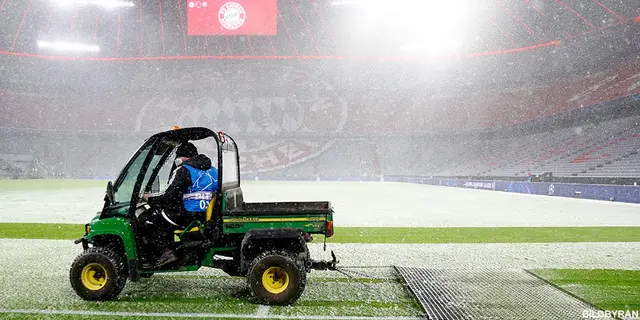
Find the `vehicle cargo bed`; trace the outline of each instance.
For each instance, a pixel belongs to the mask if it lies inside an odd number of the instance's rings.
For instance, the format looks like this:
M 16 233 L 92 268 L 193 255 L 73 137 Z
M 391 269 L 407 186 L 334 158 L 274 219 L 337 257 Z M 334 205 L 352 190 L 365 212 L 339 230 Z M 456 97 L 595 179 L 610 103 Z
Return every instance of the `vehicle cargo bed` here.
M 246 203 L 246 202 L 230 211 L 228 213 L 232 215 L 266 215 L 289 214 L 329 214 L 331 210 L 330 202 L 325 201 L 323 202 L 276 202 L 254 203 Z

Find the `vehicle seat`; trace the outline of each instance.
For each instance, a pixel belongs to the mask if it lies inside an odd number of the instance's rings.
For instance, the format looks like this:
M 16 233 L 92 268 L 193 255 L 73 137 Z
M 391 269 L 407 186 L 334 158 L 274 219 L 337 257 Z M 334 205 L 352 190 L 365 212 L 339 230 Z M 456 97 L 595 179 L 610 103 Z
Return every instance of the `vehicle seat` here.
M 198 220 L 194 220 L 184 229 L 180 229 L 174 230 L 174 240 L 179 241 L 186 234 L 197 232 L 203 234 L 204 224 Z M 213 215 L 213 209 L 215 206 L 216 200 L 216 196 L 214 195 L 207 208 L 205 212 L 205 222 L 211 220 Z

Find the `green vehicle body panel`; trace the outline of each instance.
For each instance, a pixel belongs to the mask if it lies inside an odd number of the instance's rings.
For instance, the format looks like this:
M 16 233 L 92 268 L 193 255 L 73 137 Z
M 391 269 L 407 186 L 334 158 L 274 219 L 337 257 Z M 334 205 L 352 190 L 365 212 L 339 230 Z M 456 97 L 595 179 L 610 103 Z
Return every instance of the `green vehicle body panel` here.
M 223 218 L 223 232 L 226 234 L 242 234 L 246 233 L 250 230 L 257 229 L 302 229 L 304 232 L 312 234 L 321 233 L 326 229 L 326 222 L 324 216 L 320 218 L 319 216 L 288 218 L 289 219 L 310 219 L 306 221 L 268 221 L 271 219 L 276 217 L 243 217 Z
M 126 204 L 118 204 L 120 205 L 110 207 L 107 209 L 111 216 L 119 216 L 126 217 L 128 209 L 129 209 L 129 205 L 128 203 Z M 92 220 L 96 220 L 99 219 L 99 214 Z
M 110 235 L 114 235 L 120 237 L 124 246 L 125 252 L 129 260 L 136 259 L 137 256 L 135 236 L 131 225 L 128 219 L 120 217 L 113 217 L 100 220 L 98 216 L 92 220 L 89 225 L 91 228 L 89 233 L 84 237 L 90 244 L 95 236 Z
M 323 234 L 326 230 L 328 221 L 332 221 L 333 211 L 329 215 L 321 214 L 292 215 L 288 214 L 263 216 L 253 216 L 230 215 L 228 214 L 223 216 L 223 234 L 244 234 L 251 230 L 258 229 L 300 229 L 309 234 Z M 84 237 L 90 244 L 95 236 L 110 235 L 114 235 L 121 238 L 128 259 L 132 260 L 137 258 L 136 240 L 131 223 L 125 217 L 112 217 L 100 220 L 99 216 L 95 216 L 89 224 L 91 228 L 89 233 Z M 217 252 L 237 250 L 233 247 L 212 248 L 206 255 L 202 265 L 208 266 L 213 264 L 213 257 Z
M 243 216 L 227 215 L 223 216 L 223 234 L 244 234 L 253 229 L 281 229 L 285 228 L 300 229 L 309 234 L 321 234 L 326 231 L 327 221 L 332 221 L 332 212 L 328 216 L 324 214 L 315 215 L 311 214 L 295 216 L 290 215 L 248 216 Z M 110 235 L 114 235 L 120 237 L 124 245 L 124 249 L 128 259 L 132 260 L 137 258 L 136 241 L 133 229 L 128 219 L 121 217 L 113 217 L 100 220 L 99 216 L 95 216 L 89 224 L 91 228 L 89 233 L 84 237 L 90 244 L 95 236 Z M 209 266 L 213 264 L 213 256 L 218 252 L 237 250 L 233 247 L 212 248 L 206 255 L 202 265 Z

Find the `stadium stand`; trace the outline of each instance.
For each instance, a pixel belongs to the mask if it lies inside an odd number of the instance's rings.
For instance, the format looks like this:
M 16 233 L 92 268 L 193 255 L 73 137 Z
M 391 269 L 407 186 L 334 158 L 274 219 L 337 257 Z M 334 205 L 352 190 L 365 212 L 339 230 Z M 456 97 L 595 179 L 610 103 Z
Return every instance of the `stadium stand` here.
M 638 116 L 609 121 L 596 125 L 571 127 L 523 136 L 492 140 L 477 140 L 474 146 L 463 146 L 458 156 L 466 160 L 450 165 L 446 164 L 426 174 L 436 176 L 469 176 L 506 177 L 513 176 L 526 177 L 530 174 L 537 174 L 545 172 L 552 172 L 554 176 L 612 176 L 617 177 L 638 176 L 638 159 L 637 154 L 640 147 L 640 129 Z
M 246 178 L 257 179 L 378 179 L 385 176 L 405 175 L 451 177 L 505 177 L 526 179 L 529 175 L 550 172 L 556 177 L 640 177 L 640 115 L 594 123 L 567 127 L 524 135 L 507 134 L 493 138 L 474 134 L 442 136 L 351 138 L 306 138 L 309 149 L 304 149 L 304 155 L 297 158 L 292 153 L 301 152 L 296 140 L 280 140 L 276 137 L 251 149 L 250 138 L 237 138 L 238 143 L 245 147 L 242 175 Z M 105 136 L 100 134 L 51 134 L 31 133 L 10 136 L 14 144 L 2 146 L 0 150 L 0 174 L 6 177 L 34 172 L 43 177 L 113 177 L 142 141 L 145 136 L 126 134 Z M 281 156 L 273 157 L 262 155 L 267 150 L 286 150 Z M 245 165 L 258 157 L 264 158 Z
M 173 126 L 205 126 L 230 133 L 240 145 L 242 174 L 249 178 L 317 179 L 380 178 L 392 175 L 526 178 L 531 174 L 550 172 L 557 177 L 640 177 L 638 149 L 640 145 L 637 105 L 640 100 L 640 60 L 637 56 L 637 47 L 627 48 L 627 39 L 597 38 L 588 45 L 607 49 L 611 43 L 622 44 L 619 56 L 609 49 L 588 54 L 577 54 L 588 49 L 582 41 L 566 42 L 561 46 L 506 56 L 466 61 L 458 66 L 427 72 L 412 65 L 394 64 L 372 68 L 367 64 L 351 66 L 350 72 L 336 72 L 330 67 L 317 77 L 307 77 L 319 68 L 308 65 L 245 63 L 230 66 L 220 73 L 194 66 L 175 65 L 166 72 L 132 81 L 123 78 L 128 67 L 119 64 L 83 63 L 80 71 L 71 72 L 62 61 L 40 61 L 29 69 L 33 76 L 21 75 L 0 88 L 0 154 L 32 156 L 33 170 L 41 177 L 113 177 L 143 140 L 151 134 Z M 40 73 L 63 72 L 75 74 L 65 81 L 45 84 L 40 82 Z M 11 159 L 1 159 L 0 175 L 22 176 Z M 236 88 L 220 85 L 212 89 L 207 83 L 227 84 L 241 75 L 243 85 Z M 162 62 L 140 62 L 139 68 L 161 70 Z M 83 82 L 86 74 L 105 74 L 89 86 Z M 541 121 L 549 121 L 546 127 L 513 131 Z M 628 114 L 617 112 L 623 106 L 636 110 Z M 278 82 L 271 81 L 280 74 L 292 75 Z M 500 66 L 476 73 L 492 62 Z M 371 83 L 372 79 L 385 79 L 383 85 Z M 632 24 L 629 30 L 639 30 L 640 25 Z M 575 60 L 566 60 L 570 56 L 582 57 Z
M 165 33 L 145 33 L 144 41 L 162 45 L 146 45 L 137 32 L 120 34 L 120 20 L 101 20 L 100 34 L 92 31 L 93 39 L 105 44 L 93 56 L 45 56 L 32 45 L 42 37 L 41 28 L 21 28 L 21 19 L 5 20 L 7 30 L 23 30 L 3 43 L 0 94 L 0 154 L 33 157 L 26 169 L 43 177 L 113 177 L 136 148 L 148 135 L 174 126 L 205 126 L 230 133 L 240 144 L 243 176 L 258 178 L 375 178 L 393 175 L 502 177 L 526 179 L 531 174 L 550 172 L 559 177 L 640 177 L 638 119 L 606 109 L 611 105 L 637 106 L 640 101 L 639 11 L 627 1 L 617 1 L 612 10 L 629 13 L 628 19 L 600 20 L 603 7 L 596 2 L 585 3 L 593 21 L 602 21 L 602 27 L 581 34 L 574 24 L 560 20 L 536 19 L 533 26 L 545 31 L 542 44 L 537 37 L 527 36 L 515 47 L 479 36 L 451 59 L 422 59 L 423 53 L 398 53 L 388 41 L 406 41 L 395 36 L 379 38 L 385 45 L 357 45 L 350 31 L 336 34 L 348 45 L 336 45 L 334 35 L 317 31 L 324 30 L 324 22 L 307 25 L 318 37 L 292 39 L 281 32 L 262 44 L 216 38 L 212 45 L 189 47 L 181 32 L 175 32 L 183 19 L 176 11 L 165 12 L 167 35 L 168 46 L 165 53 Z M 499 133 L 554 117 L 567 120 L 560 125 L 510 134 Z M 7 156 L 0 159 L 0 176 L 23 176 L 28 173 Z M 578 113 L 598 113 L 601 109 L 621 119 L 592 119 L 591 124 L 576 121 Z M 283 11 L 281 20 L 297 21 L 307 12 L 314 15 L 318 7 L 309 2 L 300 7 L 304 14 Z M 8 1 L 6 17 L 21 17 L 25 3 Z M 327 1 L 324 12 L 340 19 L 345 12 Z M 49 9 L 29 13 L 29 19 L 46 21 Z M 315 56 L 319 60 L 302 63 L 288 58 Z M 248 55 L 267 59 L 287 57 L 275 64 L 263 59 L 245 59 Z M 230 59 L 200 59 L 205 55 L 210 58 L 222 55 Z M 528 6 L 526 2 L 513 2 L 513 6 Z M 568 14 L 563 6 L 549 6 Z
M 454 140 L 443 138 L 434 138 L 422 143 L 409 139 L 376 140 L 375 147 L 371 148 L 361 141 L 353 140 L 334 141 L 334 146 L 316 158 L 306 162 L 283 169 L 258 174 L 263 177 L 283 177 L 290 174 L 296 177 L 377 177 L 387 175 L 506 177 L 520 177 L 525 179 L 531 174 L 551 172 L 558 177 L 580 176 L 585 177 L 640 177 L 640 157 L 638 153 L 640 146 L 640 117 L 629 117 L 595 124 L 576 126 L 527 135 L 496 139 L 485 139 L 474 136 L 460 136 Z
M 361 140 L 346 140 L 342 139 L 330 141 L 330 146 L 328 150 L 309 160 L 299 164 L 287 165 L 283 169 L 265 171 L 253 174 L 252 176 L 258 175 L 262 178 L 288 178 L 299 179 L 304 178 L 309 179 L 324 178 L 328 177 L 338 179 L 342 177 L 347 178 L 380 176 L 381 169 L 380 164 L 376 157 L 375 146 L 372 142 Z

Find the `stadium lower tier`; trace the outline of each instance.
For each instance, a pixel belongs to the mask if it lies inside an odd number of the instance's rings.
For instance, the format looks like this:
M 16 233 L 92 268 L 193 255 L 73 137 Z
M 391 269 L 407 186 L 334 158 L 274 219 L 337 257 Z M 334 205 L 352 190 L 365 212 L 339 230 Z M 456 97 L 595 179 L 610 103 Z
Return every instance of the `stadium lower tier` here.
M 391 175 L 504 177 L 525 177 L 551 171 L 555 177 L 640 177 L 640 115 L 596 123 L 568 127 L 525 135 L 504 135 L 490 139 L 485 135 L 458 135 L 454 137 L 398 137 L 334 138 L 330 137 L 304 138 L 261 137 L 257 138 L 238 137 L 243 175 L 251 179 L 314 179 L 359 178 L 376 179 Z M 25 131 L 0 133 L 3 142 L 0 146 L 0 177 L 9 178 L 41 177 L 90 178 L 115 176 L 146 136 L 134 134 L 76 133 Z

